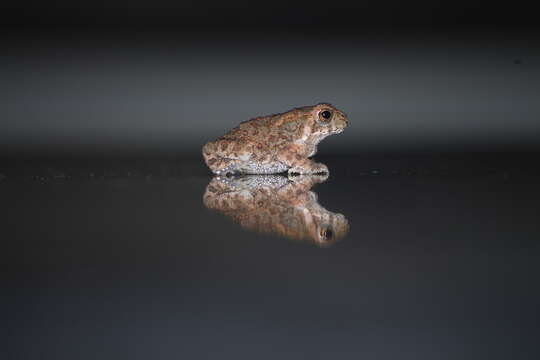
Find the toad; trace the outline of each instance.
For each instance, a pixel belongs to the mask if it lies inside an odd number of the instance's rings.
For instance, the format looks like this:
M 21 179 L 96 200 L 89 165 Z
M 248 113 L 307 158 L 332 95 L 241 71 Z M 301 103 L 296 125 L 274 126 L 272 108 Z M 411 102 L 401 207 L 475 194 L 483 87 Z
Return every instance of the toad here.
M 325 103 L 315 105 L 296 108 L 283 113 L 255 118 L 245 121 L 221 137 L 204 145 L 202 152 L 206 163 L 213 173 L 217 175 L 250 174 L 273 174 L 288 171 L 289 174 L 328 174 L 327 166 L 309 159 L 316 153 L 319 142 L 330 135 L 341 133 L 348 126 L 348 119 L 346 115 L 331 104 Z

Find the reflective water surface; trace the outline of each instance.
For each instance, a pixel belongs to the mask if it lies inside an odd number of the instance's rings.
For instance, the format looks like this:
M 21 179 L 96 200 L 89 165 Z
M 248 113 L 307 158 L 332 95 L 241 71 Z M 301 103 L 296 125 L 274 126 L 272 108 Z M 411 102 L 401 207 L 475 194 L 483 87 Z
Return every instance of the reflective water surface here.
M 73 158 L 41 160 L 15 159 L 0 162 L 0 196 L 2 287 L 0 302 L 4 357 L 8 359 L 178 359 L 296 359 L 300 358 L 331 359 L 536 359 L 540 355 L 538 341 L 540 253 L 540 173 L 535 156 L 381 157 L 360 156 L 317 159 L 330 167 L 329 179 L 282 177 L 213 179 L 200 159 L 151 159 L 119 160 Z
M 294 176 L 289 178 L 277 175 L 252 175 L 236 177 L 214 177 L 207 187 L 204 196 L 204 203 L 207 208 L 218 210 L 240 224 L 243 228 L 263 233 L 274 233 L 293 240 L 306 240 L 322 247 L 331 245 L 347 234 L 349 225 L 344 215 L 331 212 L 322 207 L 318 202 L 316 193 L 310 191 L 313 185 L 325 181 L 328 176 Z

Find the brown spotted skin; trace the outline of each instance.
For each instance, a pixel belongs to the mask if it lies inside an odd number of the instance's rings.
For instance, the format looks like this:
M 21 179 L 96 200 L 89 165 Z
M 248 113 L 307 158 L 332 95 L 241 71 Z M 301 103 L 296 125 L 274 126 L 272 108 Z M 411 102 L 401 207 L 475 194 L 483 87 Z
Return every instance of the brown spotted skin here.
M 342 132 L 348 124 L 348 118 L 344 113 L 328 103 L 321 103 L 316 105 L 297 108 L 283 113 L 255 118 L 241 123 L 236 127 L 221 137 L 204 145 L 203 150 L 203 156 L 206 163 L 213 173 L 220 175 L 231 173 L 268 174 L 284 172 L 303 174 L 328 173 L 328 168 L 323 164 L 315 162 L 309 158 L 316 153 L 318 143 L 327 136 Z
M 245 229 L 261 233 L 278 235 L 293 240 L 306 241 L 321 247 L 326 247 L 341 239 L 348 233 L 349 227 L 347 219 L 341 214 L 331 212 L 322 207 L 317 200 L 317 195 L 310 190 L 313 185 L 324 181 L 329 175 L 310 175 L 285 177 L 280 175 L 252 175 L 232 177 L 214 177 L 207 187 L 202 200 L 207 208 L 219 211 L 241 225 Z

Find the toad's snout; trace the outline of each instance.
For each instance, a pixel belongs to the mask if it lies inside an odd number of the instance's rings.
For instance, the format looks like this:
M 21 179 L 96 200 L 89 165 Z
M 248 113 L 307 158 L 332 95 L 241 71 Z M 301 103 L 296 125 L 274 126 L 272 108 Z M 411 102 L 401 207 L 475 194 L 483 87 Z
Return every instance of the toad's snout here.
M 347 117 L 345 115 L 341 115 L 338 120 L 336 125 L 339 129 L 343 129 L 347 127 L 349 122 Z

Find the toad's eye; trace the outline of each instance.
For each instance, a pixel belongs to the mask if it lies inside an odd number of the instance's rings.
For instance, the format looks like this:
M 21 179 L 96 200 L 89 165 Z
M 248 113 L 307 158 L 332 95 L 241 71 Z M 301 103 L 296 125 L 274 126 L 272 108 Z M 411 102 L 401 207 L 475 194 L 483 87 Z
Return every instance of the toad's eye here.
M 332 238 L 333 234 L 332 230 L 329 228 L 324 228 L 320 230 L 320 233 L 321 237 L 326 238 L 324 239 L 330 240 Z
M 332 112 L 331 112 L 327 110 L 324 110 L 320 112 L 319 115 L 320 120 L 324 122 L 328 122 L 332 117 Z

